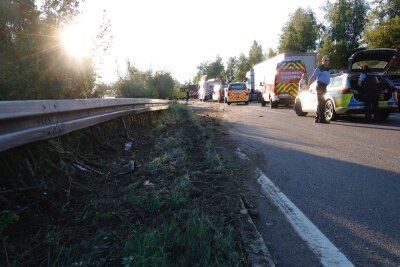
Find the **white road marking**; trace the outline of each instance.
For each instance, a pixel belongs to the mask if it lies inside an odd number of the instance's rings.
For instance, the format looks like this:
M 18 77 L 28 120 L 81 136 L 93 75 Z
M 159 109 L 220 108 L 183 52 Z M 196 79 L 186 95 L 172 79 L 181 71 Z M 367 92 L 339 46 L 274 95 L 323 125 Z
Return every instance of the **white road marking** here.
M 319 229 L 286 197 L 286 195 L 277 188 L 270 179 L 257 168 L 255 172 L 259 173 L 258 180 L 259 183 L 266 194 L 281 211 L 297 233 L 306 243 L 313 253 L 319 258 L 322 265 L 327 267 L 340 266 L 354 266 L 340 251 L 339 249 L 335 247 L 325 235 L 321 233 Z M 238 149 L 236 152 L 241 159 L 249 160 L 247 156 Z

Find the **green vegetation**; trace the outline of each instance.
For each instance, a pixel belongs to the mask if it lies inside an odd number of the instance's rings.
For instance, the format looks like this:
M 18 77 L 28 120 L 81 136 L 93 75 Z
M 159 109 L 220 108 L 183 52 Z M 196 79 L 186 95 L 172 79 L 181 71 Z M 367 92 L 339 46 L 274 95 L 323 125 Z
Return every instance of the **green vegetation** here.
M 348 58 L 361 46 L 362 35 L 367 18 L 367 12 L 369 8 L 369 3 L 365 0 L 340 0 L 333 3 L 328 3 L 325 8 L 328 25 L 322 35 L 322 39 L 319 51 L 319 62 L 323 55 L 330 55 L 330 68 L 345 68 L 348 62 Z
M 210 71 L 212 64 L 222 64 L 219 56 L 215 62 L 203 62 L 198 67 L 198 72 L 194 79 L 196 84 L 201 75 L 208 75 L 209 79 L 217 77 L 227 83 L 234 81 L 243 81 L 246 73 L 253 66 L 261 61 L 275 56 L 279 53 L 302 52 L 318 52 L 317 62 L 320 62 L 323 55 L 330 55 L 330 68 L 346 68 L 349 57 L 358 50 L 364 48 L 394 48 L 400 51 L 400 5 L 398 0 L 341 0 L 331 1 L 327 0 L 323 5 L 324 21 L 318 23 L 315 13 L 310 9 L 297 8 L 293 13 L 288 14 L 288 20 L 282 28 L 277 49 L 269 48 L 265 54 L 258 42 L 254 41 L 247 55 L 242 53 L 238 56 L 229 57 L 226 63 L 226 69 L 220 69 L 217 74 Z M 391 71 L 394 72 L 400 70 L 400 63 L 396 62 Z M 252 22 L 246 22 L 250 28 Z M 223 72 L 225 76 L 219 74 Z
M 173 78 L 169 72 L 165 72 L 161 71 L 153 73 L 154 72 L 150 70 L 142 71 L 133 66 L 128 61 L 127 68 L 127 73 L 125 77 L 121 77 L 112 87 L 118 97 L 137 98 L 145 97 L 146 98 L 151 98 L 166 99 L 170 98 L 178 93 L 178 85 Z
M 70 99 L 89 98 L 109 96 L 159 98 L 165 99 L 170 98 L 176 93 L 176 82 L 169 72 L 157 71 L 141 71 L 127 64 L 127 75 L 120 77 L 119 81 L 111 85 L 96 82 L 99 78 L 95 69 L 96 62 L 106 55 L 111 43 L 110 22 L 105 11 L 103 15 L 103 22 L 99 27 L 99 31 L 92 45 L 91 53 L 78 58 L 69 53 L 65 47 L 60 32 L 76 18 L 82 0 L 70 0 L 66 1 L 52 0 L 43 0 L 41 9 L 36 5 L 37 1 L 31 0 L 2 1 L 0 6 L 0 100 L 53 99 Z
M 124 118 L 124 124 L 114 121 L 54 140 L 40 142 L 2 153 L 0 157 L 1 188 L 0 221 L 0 238 L 2 245 L 0 256 L 9 266 L 218 266 L 246 266 L 239 233 L 239 173 L 245 170 L 237 164 L 223 161 L 215 151 L 214 120 L 196 117 L 184 106 L 176 104 L 172 108 L 157 115 L 153 113 Z M 125 151 L 126 133 L 134 140 L 132 151 Z M 129 164 L 135 167 L 133 172 L 126 169 Z
M 44 1 L 43 10 L 38 10 L 34 0 L 18 0 L 14 1 L 0 1 L 0 100 L 31 99 L 89 98 L 94 94 L 93 90 L 96 77 L 93 67 L 93 62 L 90 57 L 82 58 L 79 62 L 64 51 L 59 31 L 62 27 L 66 25 L 76 16 L 80 1 L 76 0 L 65 1 L 49 0 Z
M 297 8 L 294 13 L 289 15 L 289 19 L 282 29 L 282 33 L 280 36 L 278 51 L 281 52 L 310 52 L 315 51 L 316 47 L 316 43 L 318 36 L 318 31 L 320 26 L 317 23 L 314 12 L 310 9 Z

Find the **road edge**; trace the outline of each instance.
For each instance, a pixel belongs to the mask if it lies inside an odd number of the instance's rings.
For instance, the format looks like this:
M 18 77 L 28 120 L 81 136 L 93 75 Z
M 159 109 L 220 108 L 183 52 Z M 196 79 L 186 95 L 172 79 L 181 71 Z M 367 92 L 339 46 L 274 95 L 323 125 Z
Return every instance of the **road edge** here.
M 258 231 L 256 227 L 246 209 L 242 199 L 239 196 L 239 200 L 242 208 L 240 216 L 241 224 L 242 224 L 241 233 L 242 239 L 245 244 L 245 248 L 248 254 L 248 264 L 253 267 L 264 266 L 275 267 L 275 263 L 273 262 L 271 254 L 263 239 L 261 235 Z

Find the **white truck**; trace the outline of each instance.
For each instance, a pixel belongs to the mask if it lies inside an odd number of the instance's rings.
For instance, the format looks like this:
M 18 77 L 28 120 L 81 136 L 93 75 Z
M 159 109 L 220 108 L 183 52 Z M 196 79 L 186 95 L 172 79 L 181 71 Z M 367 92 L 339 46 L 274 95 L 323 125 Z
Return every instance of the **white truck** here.
M 198 97 L 200 101 L 206 101 L 210 99 L 212 99 L 213 89 L 214 91 L 214 86 L 217 85 L 222 87 L 222 83 L 220 80 L 216 79 L 211 79 L 207 80 L 207 75 L 203 75 L 205 76 L 202 76 L 199 82 L 199 84 Z
M 254 66 L 247 72 L 246 77 L 246 81 L 248 88 L 252 94 L 257 94 L 257 98 L 259 99 L 259 95 L 266 80 L 270 71 L 275 71 L 276 67 L 279 62 L 286 61 L 294 61 L 299 60 L 305 63 L 308 80 L 312 74 L 316 67 L 316 53 L 283 53 L 264 61 Z

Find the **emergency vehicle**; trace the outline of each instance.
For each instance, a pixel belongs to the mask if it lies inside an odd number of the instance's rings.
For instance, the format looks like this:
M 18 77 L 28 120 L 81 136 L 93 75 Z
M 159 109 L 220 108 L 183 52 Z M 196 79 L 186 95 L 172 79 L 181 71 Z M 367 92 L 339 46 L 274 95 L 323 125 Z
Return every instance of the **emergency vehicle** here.
M 186 93 L 187 87 L 181 87 L 180 86 L 179 91 L 177 95 L 177 99 L 185 99 L 186 97 Z
M 192 99 L 193 98 L 197 98 L 198 96 L 198 90 L 197 85 L 193 84 L 189 84 L 188 87 L 189 91 L 190 91 Z
M 261 87 L 261 99 L 260 101 L 262 106 L 265 106 L 268 101 L 271 108 L 276 108 L 280 105 L 293 105 L 296 97 L 298 94 L 298 84 L 300 80 L 303 73 L 306 73 L 306 69 L 305 64 L 301 61 L 297 60 L 293 61 L 288 61 L 284 60 L 275 64 L 270 64 L 266 70 L 264 77 L 264 81 L 260 82 Z
M 244 102 L 247 106 L 249 102 L 248 90 L 246 86 L 246 83 L 242 82 L 235 82 L 237 83 L 232 83 L 228 84 L 228 86 L 225 92 L 225 102 L 229 105 L 232 103 Z
M 246 74 L 246 82 L 247 86 L 251 93 L 253 99 L 257 98 L 259 102 L 261 99 L 261 91 L 265 83 L 266 79 L 271 76 L 271 72 L 276 72 L 276 68 L 278 63 L 284 61 L 299 61 L 303 62 L 306 68 L 307 77 L 310 78 L 312 74 L 316 67 L 316 53 L 283 53 L 271 58 L 266 60 L 260 63 L 253 66 Z
M 211 79 L 207 80 L 207 75 L 203 75 L 205 76 L 202 76 L 199 82 L 198 97 L 200 101 L 206 101 L 210 99 L 212 99 L 213 90 L 215 85 L 221 85 L 222 87 L 222 83 L 220 80 L 216 79 Z

